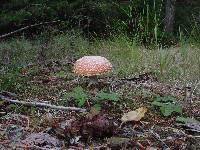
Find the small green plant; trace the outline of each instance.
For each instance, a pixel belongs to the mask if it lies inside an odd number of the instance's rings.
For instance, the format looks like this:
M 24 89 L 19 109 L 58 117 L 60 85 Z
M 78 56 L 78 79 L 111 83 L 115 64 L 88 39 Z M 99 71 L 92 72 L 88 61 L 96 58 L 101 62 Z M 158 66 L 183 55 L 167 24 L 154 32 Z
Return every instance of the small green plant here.
M 98 110 L 101 110 L 101 106 L 103 102 L 108 101 L 116 102 L 119 101 L 119 95 L 113 92 L 109 93 L 108 93 L 101 91 L 98 93 L 93 97 L 90 98 L 92 98 L 94 103 L 93 103 L 95 108 Z M 82 87 L 78 86 L 79 87 L 75 87 L 73 91 L 70 93 L 65 94 L 64 97 L 66 98 L 73 97 L 78 105 L 80 107 L 84 106 L 85 103 L 88 98 L 88 95 L 87 94 Z
M 75 103 L 80 107 L 83 107 L 88 97 L 87 95 L 81 86 L 78 86 L 74 88 L 73 91 L 69 92 L 66 92 L 62 93 L 62 100 L 60 101 L 59 102 L 60 105 L 64 105 L 67 99 L 68 102 L 69 99 L 73 99 L 73 102 L 75 99 Z
M 101 109 L 101 104 L 95 104 L 94 106 L 95 110 L 100 111 Z
M 98 93 L 97 92 L 96 99 L 98 101 L 107 100 L 116 102 L 117 101 L 119 100 L 119 96 L 115 93 L 114 92 L 108 93 L 102 91 Z
M 160 110 L 163 116 L 167 117 L 172 115 L 172 113 L 182 113 L 182 107 L 177 103 L 175 98 L 170 96 L 162 97 L 158 96 L 152 103 L 152 105 L 159 107 Z
M 169 65 L 171 61 L 171 59 L 169 55 L 169 52 L 167 50 L 163 50 L 162 48 L 160 49 L 159 50 L 159 62 L 160 76 L 162 77 L 167 69 L 168 69 Z
M 176 118 L 176 122 L 185 123 L 198 123 L 200 122 L 195 119 L 196 118 L 182 117 L 179 116 Z
M 79 86 L 75 88 L 74 89 L 72 94 L 75 99 L 75 100 L 79 107 L 82 107 L 84 105 L 87 98 L 87 95 L 84 91 L 82 87 Z
M 10 70 L 5 73 L 6 74 L 1 74 L 0 77 L 0 90 L 15 91 L 19 91 L 25 87 L 27 78 L 22 76 L 21 71 L 23 68 L 24 67 L 14 66 L 9 67 L 11 68 L 7 68 Z
M 60 78 L 64 78 L 65 76 L 65 71 L 60 71 L 55 74 L 56 76 L 56 77 Z
M 95 99 L 96 104 L 94 106 L 97 110 L 101 110 L 101 108 L 102 102 L 109 101 L 115 102 L 119 101 L 119 95 L 118 94 L 113 92 L 109 93 L 108 93 L 101 91 L 100 92 L 96 94 Z

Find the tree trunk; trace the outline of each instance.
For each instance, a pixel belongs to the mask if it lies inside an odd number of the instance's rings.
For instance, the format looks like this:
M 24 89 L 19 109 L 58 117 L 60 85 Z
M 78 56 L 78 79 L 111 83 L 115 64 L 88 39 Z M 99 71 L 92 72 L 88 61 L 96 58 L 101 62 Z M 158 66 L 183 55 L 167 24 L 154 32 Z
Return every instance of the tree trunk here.
M 165 3 L 165 11 L 164 26 L 164 31 L 170 34 L 173 34 L 174 28 L 175 11 L 175 8 L 176 0 L 166 0 Z

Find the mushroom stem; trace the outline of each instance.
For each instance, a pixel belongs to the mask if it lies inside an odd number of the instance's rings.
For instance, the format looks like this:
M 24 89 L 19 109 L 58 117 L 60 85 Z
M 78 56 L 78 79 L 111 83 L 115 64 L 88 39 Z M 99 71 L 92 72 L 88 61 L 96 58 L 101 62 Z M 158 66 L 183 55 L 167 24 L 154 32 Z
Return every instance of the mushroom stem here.
M 97 85 L 98 83 L 98 79 L 96 75 L 94 76 L 90 76 L 89 78 L 89 82 L 88 87 L 91 87 L 93 85 Z

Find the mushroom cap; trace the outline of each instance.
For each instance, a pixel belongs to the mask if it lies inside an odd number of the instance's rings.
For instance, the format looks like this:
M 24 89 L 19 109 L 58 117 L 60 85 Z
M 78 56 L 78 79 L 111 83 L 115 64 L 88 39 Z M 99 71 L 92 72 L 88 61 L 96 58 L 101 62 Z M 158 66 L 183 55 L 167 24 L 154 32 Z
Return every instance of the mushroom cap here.
M 110 72 L 112 69 L 112 64 L 105 58 L 101 56 L 85 56 L 81 58 L 76 61 L 74 67 L 74 73 L 81 76 L 92 76 L 99 75 Z

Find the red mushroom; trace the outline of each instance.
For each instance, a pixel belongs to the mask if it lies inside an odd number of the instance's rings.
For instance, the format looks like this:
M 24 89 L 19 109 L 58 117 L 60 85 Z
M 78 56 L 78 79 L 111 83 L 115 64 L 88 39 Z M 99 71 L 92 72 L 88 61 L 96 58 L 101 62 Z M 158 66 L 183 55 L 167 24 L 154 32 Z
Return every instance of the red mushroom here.
M 112 69 L 112 65 L 106 58 L 99 56 L 84 56 L 76 61 L 74 67 L 74 73 L 79 76 L 84 76 L 88 77 L 93 81 L 96 83 L 97 81 L 97 75 L 101 75 L 110 72 Z

